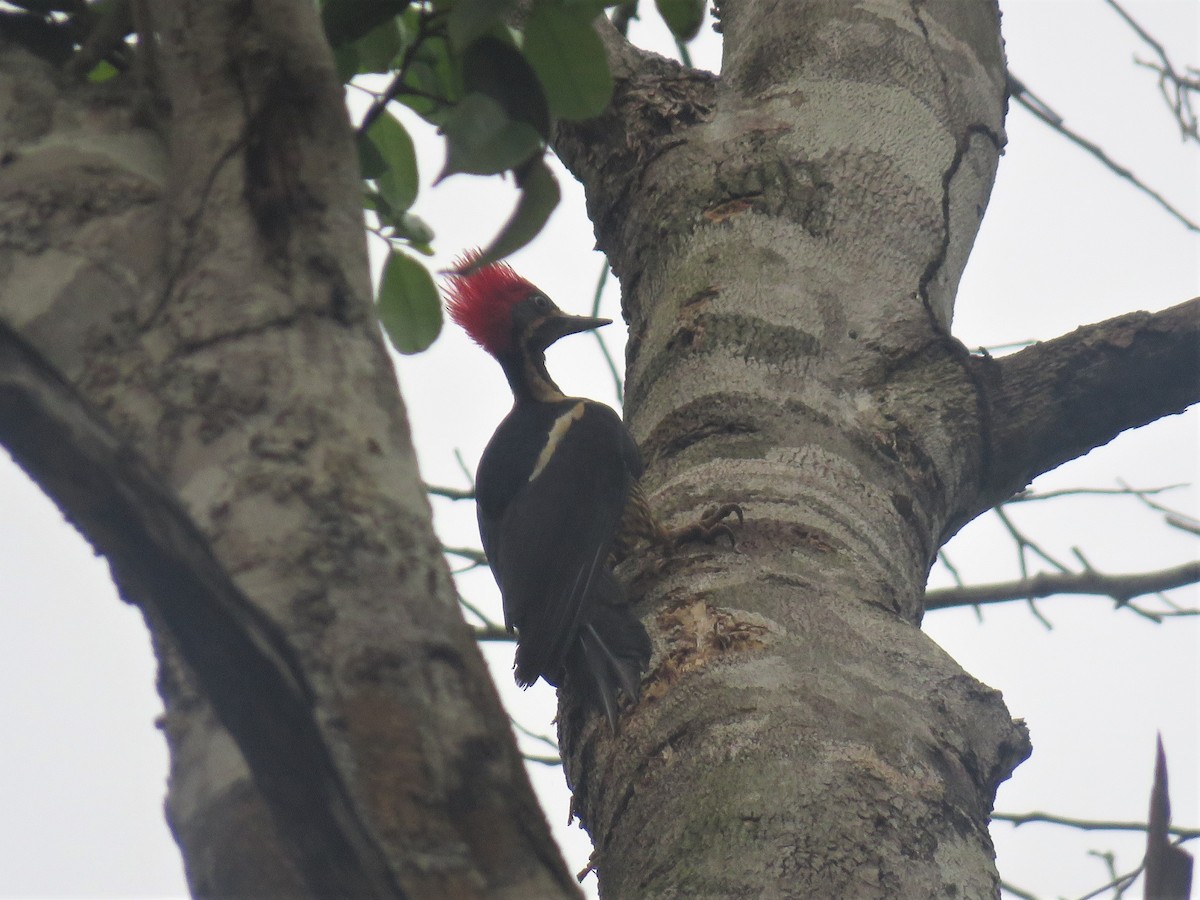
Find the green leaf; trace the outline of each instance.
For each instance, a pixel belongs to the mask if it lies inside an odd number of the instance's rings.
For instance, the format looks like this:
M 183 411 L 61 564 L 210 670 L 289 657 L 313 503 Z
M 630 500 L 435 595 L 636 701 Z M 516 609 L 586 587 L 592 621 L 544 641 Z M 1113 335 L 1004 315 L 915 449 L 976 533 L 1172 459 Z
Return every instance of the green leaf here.
M 706 0 L 656 0 L 657 9 L 674 36 L 681 41 L 689 41 L 696 36 L 704 19 Z
M 404 354 L 413 354 L 425 350 L 436 338 L 442 326 L 442 309 L 437 289 L 427 269 L 419 262 L 395 251 L 390 251 L 379 287 L 378 310 L 381 323 L 390 341 L 397 351 Z
M 388 170 L 388 165 L 373 141 L 365 134 L 359 133 L 356 138 L 356 147 L 360 168 L 360 174 L 365 179 L 374 179 L 381 175 Z
M 421 93 L 415 95 L 402 92 L 396 98 L 427 120 L 440 127 L 448 116 L 452 104 L 456 103 L 463 93 L 459 76 L 457 58 L 451 54 L 448 41 L 442 37 L 435 35 L 426 38 L 417 45 L 405 77 L 404 86 Z M 407 14 L 404 18 L 405 26 L 415 31 L 418 25 L 408 22 L 410 18 Z
M 334 52 L 335 67 L 339 78 L 345 83 L 358 74 L 359 62 L 358 52 L 354 44 L 350 43 L 337 48 Z
M 484 93 L 501 105 L 510 119 L 528 124 L 535 128 L 543 138 L 548 140 L 550 121 L 548 104 L 536 74 L 520 51 L 510 44 L 496 38 L 486 36 L 474 42 L 462 56 L 464 90 Z
M 513 5 L 512 0 L 455 0 L 449 14 L 448 31 L 452 43 L 461 52 L 478 38 L 489 32 Z
M 404 36 L 397 20 L 393 18 L 373 29 L 354 43 L 358 58 L 358 73 L 385 73 L 391 70 L 391 64 L 400 54 L 404 46 Z
M 525 123 L 512 121 L 496 101 L 478 91 L 466 95 L 450 113 L 442 126 L 447 142 L 447 157 L 445 165 L 437 181 L 459 172 L 482 175 L 496 174 L 519 165 L 541 151 L 542 145 L 541 137 L 534 128 Z
M 101 60 L 87 75 L 87 81 L 94 83 L 102 83 L 109 80 L 119 74 L 118 70 L 105 60 Z
M 435 237 L 432 229 L 425 221 L 415 214 L 407 212 L 400 216 L 394 227 L 396 236 L 405 240 L 419 248 L 427 248 Z
M 321 17 L 327 39 L 335 49 L 354 41 L 405 11 L 410 6 L 410 0 L 326 0 L 321 11 Z
M 552 112 L 563 119 L 585 119 L 598 115 L 607 106 L 612 94 L 613 84 L 601 40 L 592 26 L 584 17 L 547 2 L 537 3 L 526 25 L 523 51 L 541 82 Z
M 560 190 L 554 177 L 542 159 L 538 158 L 524 166 L 517 176 L 521 194 L 515 210 L 498 235 L 475 262 L 473 266 L 482 266 L 503 258 L 529 243 L 540 231 L 559 202 Z
M 376 176 L 375 180 L 381 194 L 393 209 L 400 212 L 409 208 L 417 196 L 419 184 L 417 162 L 413 142 L 407 131 L 391 113 L 385 112 L 372 123 L 366 134 L 386 164 L 386 171 Z

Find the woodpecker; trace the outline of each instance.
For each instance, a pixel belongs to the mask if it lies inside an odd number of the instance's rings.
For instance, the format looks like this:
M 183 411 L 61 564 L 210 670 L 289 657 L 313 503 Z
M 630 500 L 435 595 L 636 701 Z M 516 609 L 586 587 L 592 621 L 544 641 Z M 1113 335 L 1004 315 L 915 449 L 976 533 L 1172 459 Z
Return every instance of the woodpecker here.
M 506 628 L 516 632 L 515 681 L 524 688 L 541 679 L 582 699 L 586 706 L 602 709 L 612 730 L 616 730 L 619 690 L 635 703 L 651 651 L 649 636 L 629 606 L 612 570 L 610 558 L 623 518 L 637 519 L 636 509 L 647 509 L 639 489 L 635 513 L 626 513 L 644 467 L 637 446 L 617 413 L 600 402 L 564 395 L 547 372 L 544 351 L 560 338 L 608 324 L 612 320 L 567 314 L 507 264 L 495 263 L 469 270 L 479 254 L 473 252 L 460 260 L 448 283 L 449 313 L 471 338 L 498 361 L 510 385 L 515 403 L 483 451 L 476 477 L 477 514 L 484 552 L 501 592 Z

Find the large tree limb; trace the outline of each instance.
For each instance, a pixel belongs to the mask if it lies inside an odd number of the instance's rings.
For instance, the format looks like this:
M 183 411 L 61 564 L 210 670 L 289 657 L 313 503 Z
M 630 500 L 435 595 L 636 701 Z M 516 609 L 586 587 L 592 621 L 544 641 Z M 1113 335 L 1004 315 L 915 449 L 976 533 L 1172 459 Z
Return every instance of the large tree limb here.
M 110 563 L 129 600 L 163 621 L 217 714 L 236 741 L 313 895 L 399 897 L 404 895 L 343 782 L 313 715 L 312 692 L 297 660 L 280 631 L 252 605 L 213 556 L 209 544 L 174 495 L 132 448 L 118 440 L 79 394 L 41 356 L 5 324 L 0 321 L 0 441 Z
M 1081 328 L 1069 334 L 997 360 L 988 357 L 972 360 L 986 418 L 987 456 L 981 492 L 967 504 L 967 515 L 955 523 L 957 527 L 1026 486 L 1033 478 L 1112 440 L 1122 432 L 1182 411 L 1200 399 L 1200 297 L 1157 313 L 1135 312 Z

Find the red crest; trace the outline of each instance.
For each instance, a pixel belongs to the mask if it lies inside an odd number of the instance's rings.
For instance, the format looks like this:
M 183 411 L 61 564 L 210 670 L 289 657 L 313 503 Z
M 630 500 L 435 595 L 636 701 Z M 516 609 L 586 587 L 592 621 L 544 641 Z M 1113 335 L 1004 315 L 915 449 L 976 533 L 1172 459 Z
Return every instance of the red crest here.
M 456 270 L 447 277 L 448 310 L 451 317 L 478 344 L 494 356 L 512 350 L 512 308 L 537 290 L 532 284 L 517 274 L 509 264 L 501 262 L 492 263 L 460 275 L 479 257 L 481 250 L 471 250 L 454 262 Z

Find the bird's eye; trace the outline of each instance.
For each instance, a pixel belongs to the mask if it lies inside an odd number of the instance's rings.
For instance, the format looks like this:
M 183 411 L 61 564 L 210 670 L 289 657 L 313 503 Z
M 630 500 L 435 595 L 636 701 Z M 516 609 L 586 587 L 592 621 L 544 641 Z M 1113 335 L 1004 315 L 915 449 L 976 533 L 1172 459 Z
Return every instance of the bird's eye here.
M 537 310 L 541 312 L 547 312 L 551 310 L 553 306 L 549 298 L 544 295 L 539 293 L 532 296 L 533 303 Z

